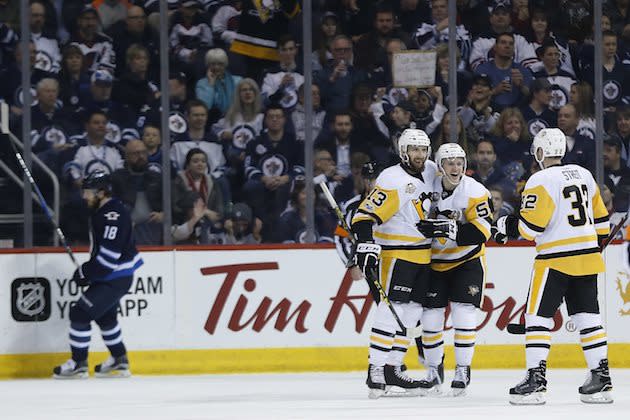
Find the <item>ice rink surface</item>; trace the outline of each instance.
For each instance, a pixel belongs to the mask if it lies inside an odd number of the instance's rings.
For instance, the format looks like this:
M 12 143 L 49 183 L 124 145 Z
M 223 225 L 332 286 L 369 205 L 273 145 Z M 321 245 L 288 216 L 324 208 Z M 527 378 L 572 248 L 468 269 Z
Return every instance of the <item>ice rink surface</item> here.
M 412 418 L 508 420 L 577 419 L 599 420 L 630 419 L 630 370 L 612 369 L 615 403 L 608 405 L 587 405 L 579 402 L 577 388 L 585 380 L 585 370 L 552 369 L 548 372 L 549 388 L 546 406 L 518 407 L 508 405 L 507 390 L 523 378 L 524 372 L 517 370 L 480 370 L 472 372 L 472 383 L 467 396 L 462 398 L 428 397 L 368 399 L 364 372 L 341 373 L 269 374 L 181 376 L 137 376 L 127 379 L 95 379 L 64 381 L 45 379 L 0 381 L 0 419 L 34 420 L 39 419 L 171 419 L 175 420 L 204 419 L 375 419 Z M 412 376 L 421 378 L 425 372 L 413 371 Z M 450 383 L 452 372 L 447 372 L 446 382 Z

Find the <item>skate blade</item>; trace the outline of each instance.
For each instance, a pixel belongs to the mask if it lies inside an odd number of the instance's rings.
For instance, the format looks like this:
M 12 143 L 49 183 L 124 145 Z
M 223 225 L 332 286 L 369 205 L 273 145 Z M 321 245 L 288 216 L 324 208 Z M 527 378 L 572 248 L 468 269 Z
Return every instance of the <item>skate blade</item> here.
M 442 391 L 440 386 L 435 386 L 431 388 L 419 388 L 421 393 L 420 395 L 430 397 L 443 397 L 444 395 Z
M 385 392 L 384 397 L 392 397 L 396 398 L 401 397 L 412 397 L 425 396 L 420 388 L 402 388 L 395 386 L 390 386 Z
M 105 373 L 101 372 L 95 372 L 95 374 L 94 374 L 96 378 L 127 378 L 131 376 L 131 372 L 129 370 L 125 369 L 123 370 L 113 370 Z
M 546 402 L 544 393 L 540 392 L 536 392 L 526 395 L 510 395 L 510 404 L 515 405 L 544 405 Z
M 64 380 L 72 380 L 83 379 L 87 379 L 89 376 L 88 372 L 82 372 L 72 375 L 63 375 L 53 374 L 53 378 L 55 379 Z
M 592 394 L 580 394 L 580 401 L 587 404 L 609 404 L 614 402 L 611 391 L 605 391 Z
M 463 397 L 467 395 L 466 388 L 451 388 L 449 392 L 443 395 L 445 397 L 455 398 L 459 397 Z

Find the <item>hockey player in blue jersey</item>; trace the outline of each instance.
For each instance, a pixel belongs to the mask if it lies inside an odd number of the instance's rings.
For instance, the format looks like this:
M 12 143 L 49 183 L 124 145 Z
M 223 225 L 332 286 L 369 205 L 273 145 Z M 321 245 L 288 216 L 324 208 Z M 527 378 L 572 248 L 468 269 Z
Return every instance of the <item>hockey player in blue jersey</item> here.
M 72 356 L 67 362 L 53 369 L 54 378 L 61 379 L 88 378 L 88 350 L 91 334 L 91 322 L 95 321 L 100 328 L 103 339 L 111 354 L 107 360 L 95 367 L 95 377 L 126 377 L 130 375 L 129 364 L 117 317 L 119 301 L 128 291 L 132 284 L 134 271 L 143 264 L 134 242 L 130 214 L 119 200 L 111 197 L 111 180 L 109 175 L 101 171 L 93 171 L 82 182 L 82 195 L 92 213 L 90 222 L 91 246 L 90 259 L 74 272 L 72 279 L 81 286 L 89 286 L 70 310 L 69 315 L 70 322 L 69 339 Z

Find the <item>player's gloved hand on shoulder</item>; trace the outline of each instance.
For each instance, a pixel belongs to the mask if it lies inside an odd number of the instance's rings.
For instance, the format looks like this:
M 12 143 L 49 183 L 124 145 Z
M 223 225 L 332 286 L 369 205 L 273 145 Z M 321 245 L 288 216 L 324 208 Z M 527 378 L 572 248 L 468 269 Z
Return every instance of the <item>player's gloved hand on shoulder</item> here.
M 355 264 L 359 267 L 366 279 L 378 279 L 378 267 L 381 250 L 381 246 L 377 244 L 365 242 L 367 243 L 358 243 L 354 257 Z
M 427 238 L 447 238 L 455 241 L 457 237 L 458 226 L 456 220 L 450 219 L 425 219 L 427 220 L 422 220 L 416 225 L 419 232 Z
M 74 272 L 71 280 L 74 281 L 77 285 L 81 286 L 85 286 L 89 285 L 89 280 L 85 277 L 84 277 L 82 272 L 78 267 Z
M 499 244 L 503 244 L 507 243 L 509 237 L 518 237 L 518 218 L 513 215 L 506 215 L 498 218 L 496 222 L 491 228 L 491 235 L 494 240 Z

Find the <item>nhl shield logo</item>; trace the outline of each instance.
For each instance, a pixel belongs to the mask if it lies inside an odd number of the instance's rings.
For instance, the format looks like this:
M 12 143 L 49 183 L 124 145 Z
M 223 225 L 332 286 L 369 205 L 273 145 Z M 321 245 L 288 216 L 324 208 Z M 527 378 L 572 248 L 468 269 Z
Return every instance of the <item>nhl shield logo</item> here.
M 51 300 L 50 285 L 47 279 L 43 278 L 18 278 L 13 281 L 11 286 L 12 316 L 16 321 L 23 322 L 45 321 L 50 317 L 51 309 Z

